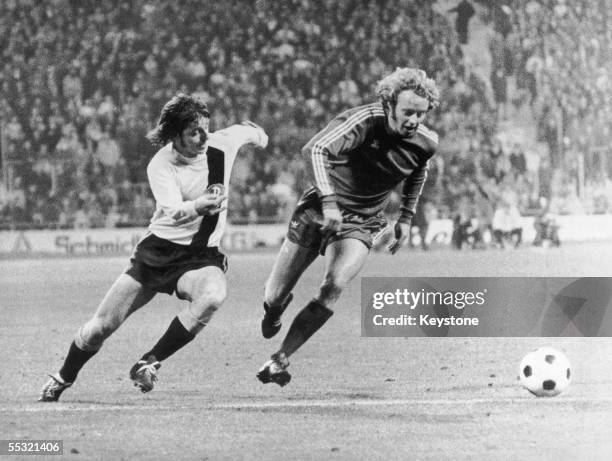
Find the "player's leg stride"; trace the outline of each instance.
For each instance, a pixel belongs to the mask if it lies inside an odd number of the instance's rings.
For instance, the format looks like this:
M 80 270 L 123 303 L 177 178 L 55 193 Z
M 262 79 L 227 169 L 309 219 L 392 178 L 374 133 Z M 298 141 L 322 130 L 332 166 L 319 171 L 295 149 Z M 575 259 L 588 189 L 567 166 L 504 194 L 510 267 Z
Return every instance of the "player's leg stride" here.
M 166 359 L 194 339 L 195 334 L 185 329 L 177 315 L 173 320 L 164 334 L 151 350 L 144 354 L 140 360 L 130 369 L 129 375 L 135 387 L 144 393 L 152 390 L 157 379 L 157 371 L 161 366 L 161 361 Z M 57 401 L 63 391 L 72 385 L 76 379 L 78 373 L 85 364 L 98 350 L 87 351 L 82 349 L 92 347 L 84 341 L 81 328 L 76 339 L 71 345 L 63 366 L 58 373 L 52 375 L 42 388 L 39 401 L 48 402 Z M 81 346 L 77 346 L 77 340 Z
M 72 382 L 65 382 L 58 373 L 54 375 L 49 375 L 49 379 L 44 385 L 42 389 L 38 400 L 44 402 L 54 402 L 58 400 L 64 390 L 72 386 Z
M 57 402 L 63 391 L 73 385 L 80 370 L 88 360 L 98 352 L 98 348 L 92 347 L 83 340 L 82 335 L 82 329 L 80 329 L 75 339 L 70 346 L 62 368 L 56 373 L 50 374 L 48 380 L 42 387 L 38 401 L 45 402 Z
M 265 302 L 263 303 L 264 311 L 264 316 L 261 322 L 261 329 L 263 337 L 267 339 L 271 338 L 279 332 L 282 326 L 281 317 L 293 298 L 293 294 L 291 292 L 282 303 L 280 306 L 272 306 Z
M 157 371 L 161 366 L 161 362 L 172 355 L 190 342 L 195 338 L 195 333 L 187 330 L 178 315 L 173 320 L 164 334 L 151 350 L 144 354 L 139 361 L 134 364 L 130 370 L 129 374 L 134 386 L 144 393 L 151 391 L 154 387 L 154 383 L 158 380 L 157 375 Z M 188 309 L 184 311 L 188 313 Z
M 315 332 L 319 330 L 328 319 L 333 315 L 333 311 L 316 300 L 312 300 L 305 308 L 300 311 L 293 321 L 285 338 L 278 352 L 272 355 L 270 359 L 261 368 L 257 374 L 257 378 L 264 384 L 274 382 L 282 387 L 291 381 L 291 376 L 286 369 L 289 365 L 288 357 L 300 348 Z
M 144 359 L 139 360 L 131 369 L 129 374 L 134 386 L 144 393 L 151 391 L 154 387 L 154 383 L 158 380 L 157 375 L 157 370 L 161 367 L 161 363 L 156 359 L 154 355 L 149 355 Z
M 195 299 L 174 318 L 163 335 L 149 351 L 142 355 L 140 359 L 131 369 L 129 375 L 135 387 L 145 393 L 152 390 L 157 379 L 157 372 L 162 362 L 192 341 L 195 337 L 206 325 L 225 297 L 225 289 L 215 291 L 216 298 L 212 299 L 213 295 L 199 296 L 189 295 L 189 290 L 183 292 Z M 94 356 L 101 347 L 103 343 L 131 312 L 116 307 L 115 303 L 103 301 L 102 306 L 86 324 L 80 329 L 71 345 L 62 367 L 57 374 L 53 375 L 59 385 L 69 383 L 73 384 L 79 372 L 88 360 Z M 224 275 L 220 269 L 206 267 L 196 271 L 187 272 L 182 280 L 189 280 L 205 293 L 213 293 L 215 284 L 211 282 L 210 273 L 215 272 L 219 281 Z M 151 293 L 138 297 L 142 290 L 141 286 L 127 275 L 122 275 L 121 280 L 129 286 L 136 286 L 136 291 L 130 302 L 121 304 L 134 310 L 151 299 Z M 64 385 L 60 392 L 53 390 L 56 385 L 48 381 L 41 392 L 41 401 L 56 401 L 63 390 L 68 387 Z M 208 279 L 201 277 L 202 272 L 209 275 Z M 115 300 L 112 295 L 104 299 Z M 47 392 L 47 388 L 53 389 Z
M 166 359 L 194 339 L 195 334 L 185 329 L 177 315 L 173 320 L 164 334 L 151 350 L 143 355 L 141 359 L 130 369 L 129 375 L 135 387 L 144 393 L 152 390 L 157 379 L 157 371 L 161 366 L 161 361 Z M 82 336 L 82 330 L 79 330 L 76 340 L 72 343 L 64 364 L 58 373 L 52 375 L 42 388 L 39 401 L 48 402 L 57 401 L 63 391 L 72 385 L 76 379 L 78 373 L 88 360 L 95 354 L 98 350 L 89 351 L 83 350 L 84 345 L 88 346 Z M 81 348 L 75 343 L 78 339 Z

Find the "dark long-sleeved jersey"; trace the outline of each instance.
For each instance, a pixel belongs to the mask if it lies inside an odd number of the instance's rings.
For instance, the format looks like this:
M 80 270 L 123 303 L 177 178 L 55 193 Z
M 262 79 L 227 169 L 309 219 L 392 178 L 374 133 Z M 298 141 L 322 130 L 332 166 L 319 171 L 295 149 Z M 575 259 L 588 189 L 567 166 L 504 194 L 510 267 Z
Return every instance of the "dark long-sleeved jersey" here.
M 409 138 L 401 138 L 389 132 L 386 123 L 386 116 L 381 103 L 373 103 L 345 111 L 336 117 L 321 131 L 308 142 L 302 151 L 312 166 L 314 183 L 321 196 L 328 200 L 335 199 L 340 207 L 352 212 L 364 215 L 374 215 L 384 209 L 392 191 L 400 182 L 404 181 L 402 192 L 402 212 L 413 214 L 427 176 L 428 161 L 434 154 L 438 144 L 438 135 L 421 123 L 414 135 Z

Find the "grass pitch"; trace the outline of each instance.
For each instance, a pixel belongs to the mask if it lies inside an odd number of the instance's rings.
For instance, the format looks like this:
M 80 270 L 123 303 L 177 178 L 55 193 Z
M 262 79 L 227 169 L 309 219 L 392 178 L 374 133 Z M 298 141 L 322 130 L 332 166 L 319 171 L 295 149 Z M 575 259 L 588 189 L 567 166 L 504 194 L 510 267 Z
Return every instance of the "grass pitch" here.
M 612 338 L 360 338 L 359 278 L 353 282 L 335 309 L 336 315 L 292 359 L 293 381 L 287 386 L 263 385 L 255 379 L 255 372 L 279 344 L 292 317 L 314 294 L 323 266 L 318 260 L 300 281 L 279 337 L 267 341 L 260 336 L 261 291 L 275 254 L 230 254 L 229 299 L 204 332 L 183 350 L 163 363 L 157 388 L 144 396 L 132 387 L 127 375 L 132 363 L 157 340 L 183 303 L 164 294 L 132 316 L 83 369 L 74 387 L 66 391 L 59 404 L 36 403 L 46 373 L 56 371 L 78 326 L 86 321 L 128 258 L 2 260 L 0 270 L 0 349 L 4 355 L 0 385 L 0 434 L 2 439 L 63 439 L 65 459 L 281 460 L 528 459 L 612 459 Z M 612 276 L 612 244 L 581 244 L 546 250 L 526 248 L 504 251 L 404 251 L 395 256 L 373 253 L 363 272 L 363 276 Z M 525 352 L 545 344 L 565 350 L 572 364 L 575 378 L 567 391 L 554 399 L 537 399 L 519 387 L 516 368 Z

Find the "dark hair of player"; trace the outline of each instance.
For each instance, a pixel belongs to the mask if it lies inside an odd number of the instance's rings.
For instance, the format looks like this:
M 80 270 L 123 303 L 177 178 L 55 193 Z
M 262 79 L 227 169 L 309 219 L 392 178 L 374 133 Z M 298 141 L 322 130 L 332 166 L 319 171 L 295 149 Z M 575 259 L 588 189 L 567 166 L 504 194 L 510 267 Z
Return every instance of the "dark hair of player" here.
M 420 69 L 412 68 L 397 68 L 394 72 L 388 75 L 378 82 L 376 92 L 384 106 L 386 111 L 394 109 L 397 103 L 398 96 L 402 91 L 411 90 L 419 96 L 428 99 L 429 103 L 428 111 L 439 105 L 439 90 L 434 80 L 427 77 L 426 72 Z
M 163 146 L 182 133 L 187 127 L 201 116 L 206 117 L 210 116 L 206 103 L 198 98 L 191 95 L 183 94 L 179 94 L 168 101 L 164 106 L 160 114 L 159 120 L 156 127 L 147 134 L 147 138 L 156 146 Z

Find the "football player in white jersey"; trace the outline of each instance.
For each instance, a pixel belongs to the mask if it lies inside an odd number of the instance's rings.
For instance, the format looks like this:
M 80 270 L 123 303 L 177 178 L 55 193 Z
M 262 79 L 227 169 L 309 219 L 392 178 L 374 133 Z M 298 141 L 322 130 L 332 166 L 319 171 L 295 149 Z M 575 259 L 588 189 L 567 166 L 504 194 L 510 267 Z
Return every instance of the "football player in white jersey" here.
M 57 401 L 64 390 L 71 386 L 81 368 L 101 347 L 104 341 L 135 311 L 146 304 L 159 292 L 173 294 L 189 303 L 172 321 L 162 337 L 130 370 L 130 377 L 136 387 L 145 392 L 152 391 L 161 362 L 191 341 L 207 324 L 226 298 L 227 288 L 225 273 L 227 268 L 226 257 L 218 250 L 226 219 L 225 200 L 232 166 L 238 150 L 243 144 L 252 143 L 265 148 L 269 139 L 262 128 L 249 121 L 209 134 L 209 114 L 206 104 L 193 96 L 181 94 L 171 99 L 162 109 L 157 127 L 147 136 L 153 143 L 161 147 L 149 163 L 147 171 L 150 186 L 156 201 L 156 209 L 147 233 L 134 250 L 128 267 L 113 284 L 91 319 L 78 330 L 60 370 L 48 379 L 41 391 L 39 401 Z

